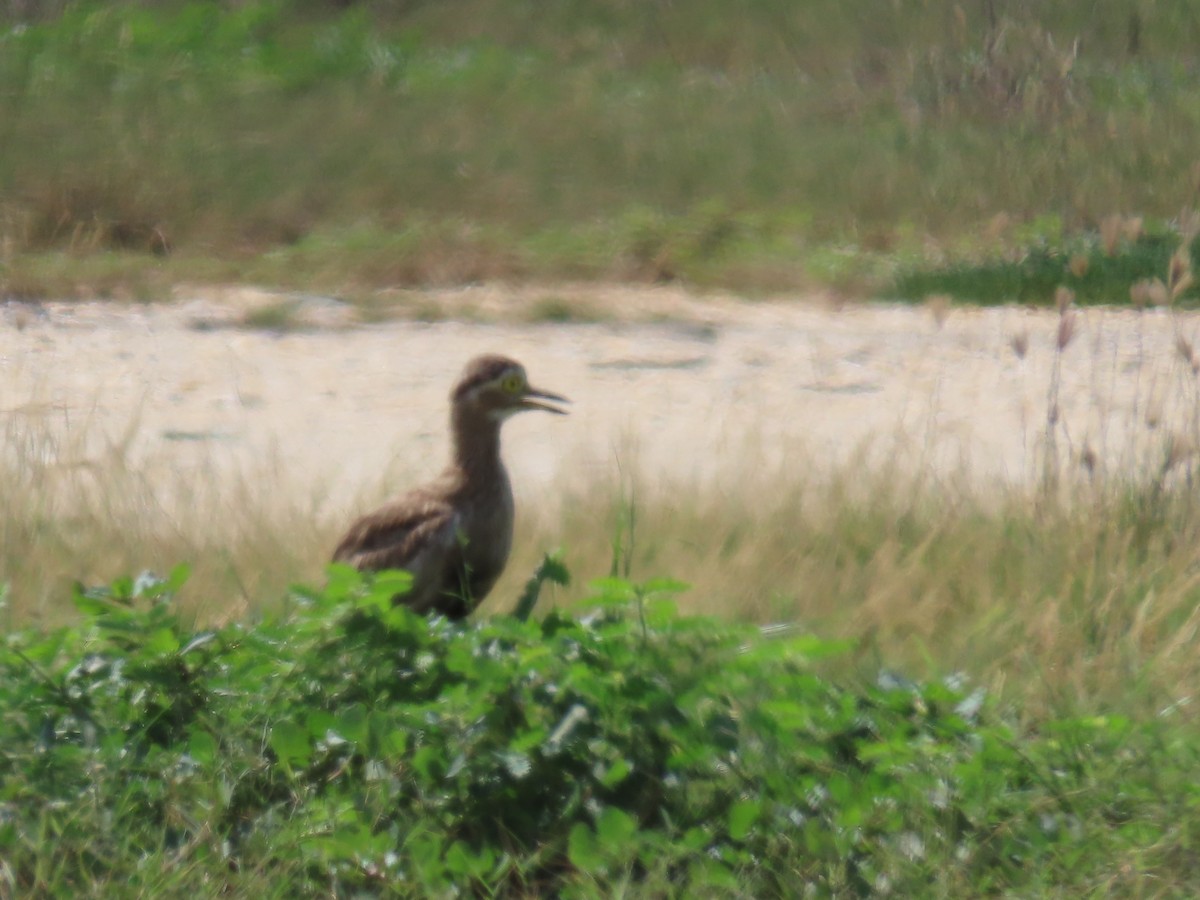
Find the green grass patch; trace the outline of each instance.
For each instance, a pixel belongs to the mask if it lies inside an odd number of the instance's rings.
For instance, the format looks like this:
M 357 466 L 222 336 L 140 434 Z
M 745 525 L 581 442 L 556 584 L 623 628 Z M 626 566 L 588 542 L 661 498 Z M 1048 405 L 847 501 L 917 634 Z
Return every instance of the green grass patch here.
M 1186 892 L 1200 887 L 1194 865 L 1197 745 L 1190 727 L 1170 716 L 1141 723 L 1103 714 L 1043 721 L 1032 732 L 1017 727 L 980 691 L 958 678 L 916 683 L 886 672 L 872 678 L 832 677 L 827 666 L 849 648 L 794 630 L 767 630 L 674 612 L 675 582 L 597 581 L 579 615 L 554 612 L 539 621 L 504 615 L 464 626 L 417 617 L 390 600 L 405 578 L 387 574 L 370 581 L 335 567 L 324 590 L 297 589 L 286 611 L 257 622 L 201 631 L 182 621 L 170 598 L 187 576 L 181 567 L 165 581 L 144 576 L 74 593 L 81 620 L 53 631 L 14 631 L 1 646 L 0 846 L 6 882 L 19 894 L 259 890 L 272 897 L 324 892 L 426 896 L 469 891 L 495 896 L 781 895 L 803 884 L 820 893 L 1050 893 L 1119 887 Z
M 1129 305 L 1131 287 L 1138 282 L 1156 279 L 1167 281 L 1171 259 L 1182 244 L 1179 234 L 1163 229 L 1126 241 L 1108 252 L 1094 233 L 1067 240 L 1043 241 L 1003 258 L 974 262 L 967 261 L 938 266 L 920 266 L 900 272 L 885 295 L 918 302 L 932 295 L 944 295 L 969 304 L 994 305 L 1014 302 L 1040 306 L 1054 305 L 1056 291 L 1061 285 L 1070 288 L 1078 305 Z M 1180 292 L 1176 299 L 1183 305 L 1195 305 L 1200 291 L 1195 285 Z M 1193 259 L 1200 248 L 1200 239 L 1192 239 L 1189 249 Z
M 927 245 L 978 239 L 998 212 L 1024 224 L 1050 213 L 1076 232 L 1119 210 L 1162 219 L 1193 199 L 1200 112 L 1188 67 L 1198 24 L 1185 4 L 1163 3 L 1116 18 L 1045 5 L 881 10 L 877 4 L 741 4 L 736 17 L 710 2 L 684 8 L 565 4 L 550 13 L 539 4 L 471 0 L 468 6 L 254 2 L 226 8 L 209 4 L 106 4 L 79 0 L 55 5 L 61 14 L 0 22 L 0 119 L 7 129 L 0 167 L 0 244 L 6 292 L 20 296 L 37 287 L 18 277 L 23 255 L 53 251 L 69 274 L 95 254 L 133 254 L 149 272 L 165 257 L 208 259 L 271 282 L 301 278 L 273 259 L 295 249 L 310 277 L 382 287 L 506 278 L 619 278 L 780 291 L 820 283 L 860 293 L 886 284 L 891 271 L 838 264 L 839 247 L 860 258 L 904 262 Z M 328 255 L 318 267 L 319 245 L 362 230 L 393 240 L 396 258 Z M 1009 289 L 1001 272 L 986 296 Z M 121 279 L 148 280 L 128 267 Z

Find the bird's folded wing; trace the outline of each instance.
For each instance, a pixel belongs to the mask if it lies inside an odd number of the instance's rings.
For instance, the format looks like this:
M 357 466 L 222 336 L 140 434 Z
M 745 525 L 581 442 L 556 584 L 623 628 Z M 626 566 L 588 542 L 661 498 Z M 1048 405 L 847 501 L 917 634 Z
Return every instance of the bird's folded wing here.
M 452 507 L 443 501 L 432 498 L 407 498 L 371 513 L 355 523 L 335 551 L 333 561 L 348 563 L 361 570 L 405 569 L 419 580 L 425 572 L 440 571 L 446 562 L 448 555 L 458 547 L 457 517 Z

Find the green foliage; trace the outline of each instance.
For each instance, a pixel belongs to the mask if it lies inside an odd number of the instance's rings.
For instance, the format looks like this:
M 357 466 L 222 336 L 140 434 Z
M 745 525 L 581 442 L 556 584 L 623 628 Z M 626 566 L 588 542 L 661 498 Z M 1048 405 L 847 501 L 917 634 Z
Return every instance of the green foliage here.
M 473 0 L 459 4 L 259 0 L 234 4 L 58 2 L 9 4 L 0 15 L 0 113 L 7 151 L 0 159 L 0 291 L 21 296 L 68 290 L 157 289 L 158 266 L 167 257 L 178 281 L 198 277 L 187 257 L 237 257 L 237 264 L 206 279 L 253 278 L 326 289 L 535 276 L 672 280 L 770 290 L 821 282 L 858 290 L 880 286 L 873 256 L 923 252 L 928 237 L 950 244 L 1000 212 L 1022 222 L 1049 212 L 1077 228 L 1118 210 L 1165 218 L 1191 197 L 1200 118 L 1190 66 L 1198 25 L 1186 3 L 1162 3 L 1117 16 L 1095 16 L 1071 4 L 735 3 L 644 4 Z M 116 252 L 136 258 L 110 265 L 107 279 L 77 259 Z M 69 251 L 42 266 L 22 255 Z M 354 247 L 356 233 L 372 234 L 372 247 Z M 36 7 L 62 14 L 18 17 Z
M 273 620 L 195 632 L 173 612 L 171 598 L 187 571 L 76 593 L 84 621 L 55 631 L 10 633 L 0 651 L 0 852 L 4 875 L 20 894 L 139 888 L 150 893 L 257 889 L 276 896 L 302 893 L 440 895 L 455 891 L 502 895 L 611 893 L 781 895 L 807 883 L 820 892 L 1033 891 L 1116 878 L 1114 854 L 1134 854 L 1146 871 L 1166 871 L 1194 840 L 1196 743 L 1180 731 L 1101 716 L 1047 723 L 1034 735 L 1018 735 L 957 679 L 920 685 L 886 674 L 870 685 L 839 686 L 820 673 L 818 659 L 845 649 L 810 637 L 675 615 L 671 599 L 680 583 L 603 580 L 582 617 L 553 612 L 539 622 L 505 616 L 465 626 L 417 616 L 390 601 L 408 576 L 387 573 L 367 581 L 348 568 L 332 567 L 325 590 L 297 590 L 293 609 Z M 1168 837 L 1155 828 L 1167 820 L 1177 823 Z M 562 574 L 549 560 L 542 576 Z
M 889 294 L 903 299 L 919 301 L 931 295 L 946 295 L 965 302 L 990 305 L 1016 302 L 1044 306 L 1054 305 L 1056 288 L 1066 286 L 1074 290 L 1076 302 L 1082 305 L 1097 304 L 1128 305 L 1131 286 L 1139 281 L 1165 277 L 1171 258 L 1180 245 L 1179 235 L 1163 230 L 1139 236 L 1136 241 L 1124 242 L 1113 253 L 1106 253 L 1094 234 L 1068 240 L 1043 238 L 1012 257 L 975 263 L 965 262 L 942 266 L 916 266 L 898 275 Z M 1200 292 L 1195 285 L 1180 296 L 1184 304 L 1194 304 Z M 1194 259 L 1200 249 L 1200 237 L 1190 243 Z

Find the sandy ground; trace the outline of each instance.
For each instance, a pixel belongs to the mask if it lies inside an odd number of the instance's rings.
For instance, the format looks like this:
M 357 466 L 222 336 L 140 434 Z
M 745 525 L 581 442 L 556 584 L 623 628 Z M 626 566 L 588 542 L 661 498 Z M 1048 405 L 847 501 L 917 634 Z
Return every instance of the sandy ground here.
M 503 324 L 547 292 L 490 287 L 427 295 L 427 303 L 492 321 L 350 325 L 353 311 L 332 300 L 299 300 L 297 319 L 307 327 L 282 333 L 238 327 L 251 310 L 279 299 L 248 289 L 181 291 L 172 303 L 142 306 L 84 303 L 0 306 L 0 404 L 10 437 L 50 423 L 89 444 L 85 454 L 124 440 L 136 464 L 165 466 L 178 472 L 267 471 L 353 506 L 390 472 L 394 480 L 434 473 L 445 458 L 446 395 L 467 358 L 480 352 L 503 352 L 524 361 L 534 383 L 573 398 L 571 417 L 521 416 L 506 427 L 506 452 L 520 495 L 558 478 L 616 478 L 617 466 L 636 463 L 649 477 L 736 478 L 745 466 L 835 467 L 860 456 L 932 475 L 966 473 L 982 485 L 1030 483 L 1045 426 L 1058 319 L 1053 311 L 953 309 L 940 323 L 929 309 L 887 305 L 833 305 L 818 297 L 767 303 L 725 298 L 695 298 L 673 289 L 559 288 L 554 293 L 615 314 L 617 321 L 595 324 Z M 1194 341 L 1200 322 L 1195 315 L 1079 310 L 1076 333 L 1062 357 L 1060 448 L 1069 464 L 1092 462 L 1102 471 L 1145 466 L 1138 454 L 1161 453 L 1164 439 L 1194 434 L 1195 378 L 1178 351 L 1179 337 Z M 1024 359 L 1012 346 L 1019 334 L 1028 337 Z

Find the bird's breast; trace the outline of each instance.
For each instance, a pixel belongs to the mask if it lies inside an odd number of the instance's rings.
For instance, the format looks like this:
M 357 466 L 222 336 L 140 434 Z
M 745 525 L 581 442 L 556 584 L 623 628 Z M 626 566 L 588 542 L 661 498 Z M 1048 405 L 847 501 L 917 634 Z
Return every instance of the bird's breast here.
M 466 543 L 464 556 L 471 570 L 479 575 L 490 576 L 498 575 L 505 565 L 511 550 L 514 519 L 514 501 L 507 473 L 502 469 L 497 477 L 490 480 L 487 488 L 475 496 L 475 501 L 463 505 L 469 511 L 463 518 L 463 530 Z

